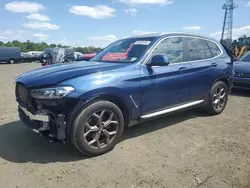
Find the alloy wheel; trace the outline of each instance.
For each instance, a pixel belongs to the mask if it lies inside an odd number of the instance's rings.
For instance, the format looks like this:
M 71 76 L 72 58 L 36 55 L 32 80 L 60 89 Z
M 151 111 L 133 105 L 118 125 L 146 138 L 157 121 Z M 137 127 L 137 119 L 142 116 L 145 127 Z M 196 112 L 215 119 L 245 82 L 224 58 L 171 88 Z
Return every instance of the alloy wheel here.
M 85 122 L 83 135 L 84 137 L 84 141 L 90 148 L 95 149 L 105 148 L 107 146 L 114 140 L 117 135 L 119 126 L 119 124 L 117 116 L 111 111 L 107 109 L 103 109 L 95 112 L 91 114 L 87 121 Z
M 220 110 L 224 107 L 226 100 L 226 91 L 224 87 L 218 87 L 216 90 L 214 95 L 213 96 L 213 105 L 215 109 L 219 111 Z

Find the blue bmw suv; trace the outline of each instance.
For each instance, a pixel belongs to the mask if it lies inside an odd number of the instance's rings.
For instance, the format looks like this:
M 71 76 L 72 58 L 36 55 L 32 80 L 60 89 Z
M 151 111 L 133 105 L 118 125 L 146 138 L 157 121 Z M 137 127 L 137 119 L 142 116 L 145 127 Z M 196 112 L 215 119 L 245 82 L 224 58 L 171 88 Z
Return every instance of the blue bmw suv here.
M 85 155 L 92 156 L 100 155 L 113 149 L 121 138 L 124 128 L 136 122 L 157 116 L 195 107 L 201 107 L 213 115 L 220 114 L 226 106 L 234 75 L 232 62 L 222 45 L 213 39 L 197 35 L 180 33 L 169 33 L 156 35 L 132 37 L 119 40 L 111 44 L 99 53 L 90 61 L 54 65 L 36 69 L 25 73 L 16 78 L 16 99 L 18 103 L 19 116 L 22 121 L 36 132 L 57 140 L 71 141 L 76 148 Z

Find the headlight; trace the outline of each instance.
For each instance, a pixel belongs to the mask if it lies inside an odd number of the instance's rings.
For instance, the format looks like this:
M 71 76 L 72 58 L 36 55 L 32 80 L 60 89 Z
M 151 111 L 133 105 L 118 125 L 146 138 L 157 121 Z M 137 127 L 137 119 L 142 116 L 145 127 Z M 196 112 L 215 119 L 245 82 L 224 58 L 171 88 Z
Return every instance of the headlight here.
M 75 90 L 73 87 L 69 86 L 62 86 L 64 87 L 47 88 L 33 90 L 31 91 L 31 95 L 33 98 L 40 99 L 57 99 L 62 98 L 71 93 Z

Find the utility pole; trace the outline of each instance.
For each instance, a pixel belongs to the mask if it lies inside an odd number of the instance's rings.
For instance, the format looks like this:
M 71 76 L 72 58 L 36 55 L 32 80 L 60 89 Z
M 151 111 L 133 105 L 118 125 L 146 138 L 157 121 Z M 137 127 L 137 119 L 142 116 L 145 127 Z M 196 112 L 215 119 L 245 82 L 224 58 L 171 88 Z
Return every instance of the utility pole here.
M 222 8 L 225 10 L 224 20 L 223 25 L 221 38 L 221 42 L 228 48 L 231 49 L 232 47 L 232 37 L 233 19 L 233 10 L 238 7 L 234 2 L 233 0 L 226 0 L 226 4 L 224 4 Z

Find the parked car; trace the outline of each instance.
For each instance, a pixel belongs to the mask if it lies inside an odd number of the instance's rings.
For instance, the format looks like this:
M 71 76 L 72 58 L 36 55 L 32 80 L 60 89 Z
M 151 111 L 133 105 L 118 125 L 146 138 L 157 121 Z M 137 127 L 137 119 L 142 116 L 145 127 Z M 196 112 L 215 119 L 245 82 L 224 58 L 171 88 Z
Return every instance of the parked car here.
M 35 54 L 34 55 L 33 53 L 32 58 L 34 62 L 39 61 L 39 58 L 42 53 L 37 54 L 39 53 Z
M 83 53 L 79 52 L 74 52 L 75 59 L 76 61 L 79 57 L 83 56 Z
M 60 48 L 56 47 L 58 48 L 48 48 L 44 50 L 43 54 L 41 54 L 39 58 L 42 65 L 43 66 L 54 64 L 60 63 L 73 62 L 75 59 L 74 54 L 74 50 L 71 48 Z
M 47 58 L 46 52 L 45 54 L 44 52 L 40 54 L 38 58 L 40 63 L 41 63 L 42 67 L 45 63 L 46 65 L 47 60 L 46 56 Z
M 44 52 L 40 51 L 29 51 L 28 54 L 31 55 L 32 59 L 32 61 L 39 61 L 39 59 L 40 55 Z
M 250 89 L 250 51 L 249 51 L 239 59 L 239 61 L 234 63 L 235 77 L 233 83 L 233 87 L 236 88 Z
M 52 60 L 52 53 L 54 49 L 55 48 L 46 48 L 39 56 L 39 60 L 42 66 L 51 64 Z
M 11 64 L 17 63 L 21 62 L 21 52 L 19 47 L 0 47 L 0 63 L 5 63 L 7 62 Z
M 68 59 L 66 60 L 70 62 L 75 61 L 74 49 L 72 48 L 65 48 L 65 51 L 64 56 Z
M 74 54 L 74 50 L 71 48 L 54 48 L 51 54 L 52 55 L 52 59 L 51 64 L 63 63 L 72 62 L 75 60 Z
M 39 55 L 44 52 L 40 51 L 29 51 L 28 54 L 33 55 L 37 54 L 38 55 Z
M 232 84 L 233 74 L 233 63 L 221 44 L 213 39 L 197 35 L 171 33 L 169 34 L 134 37 L 119 40 L 113 43 L 95 56 L 91 61 L 83 63 L 79 62 L 53 65 L 49 67 L 38 69 L 24 73 L 16 78 L 16 99 L 19 105 L 18 109 L 20 119 L 37 133 L 46 135 L 52 139 L 71 141 L 76 148 L 85 155 L 94 156 L 108 152 L 118 143 L 122 135 L 124 128 L 142 120 L 148 119 L 158 116 L 197 107 L 202 107 L 209 113 L 213 115 L 220 114 L 227 105 L 228 97 Z M 127 57 L 107 61 L 103 60 L 106 55 L 125 46 L 129 47 L 133 45 L 129 51 Z
M 32 54 L 31 56 L 29 53 L 21 53 L 21 61 L 24 62 L 32 62 L 33 60 Z

